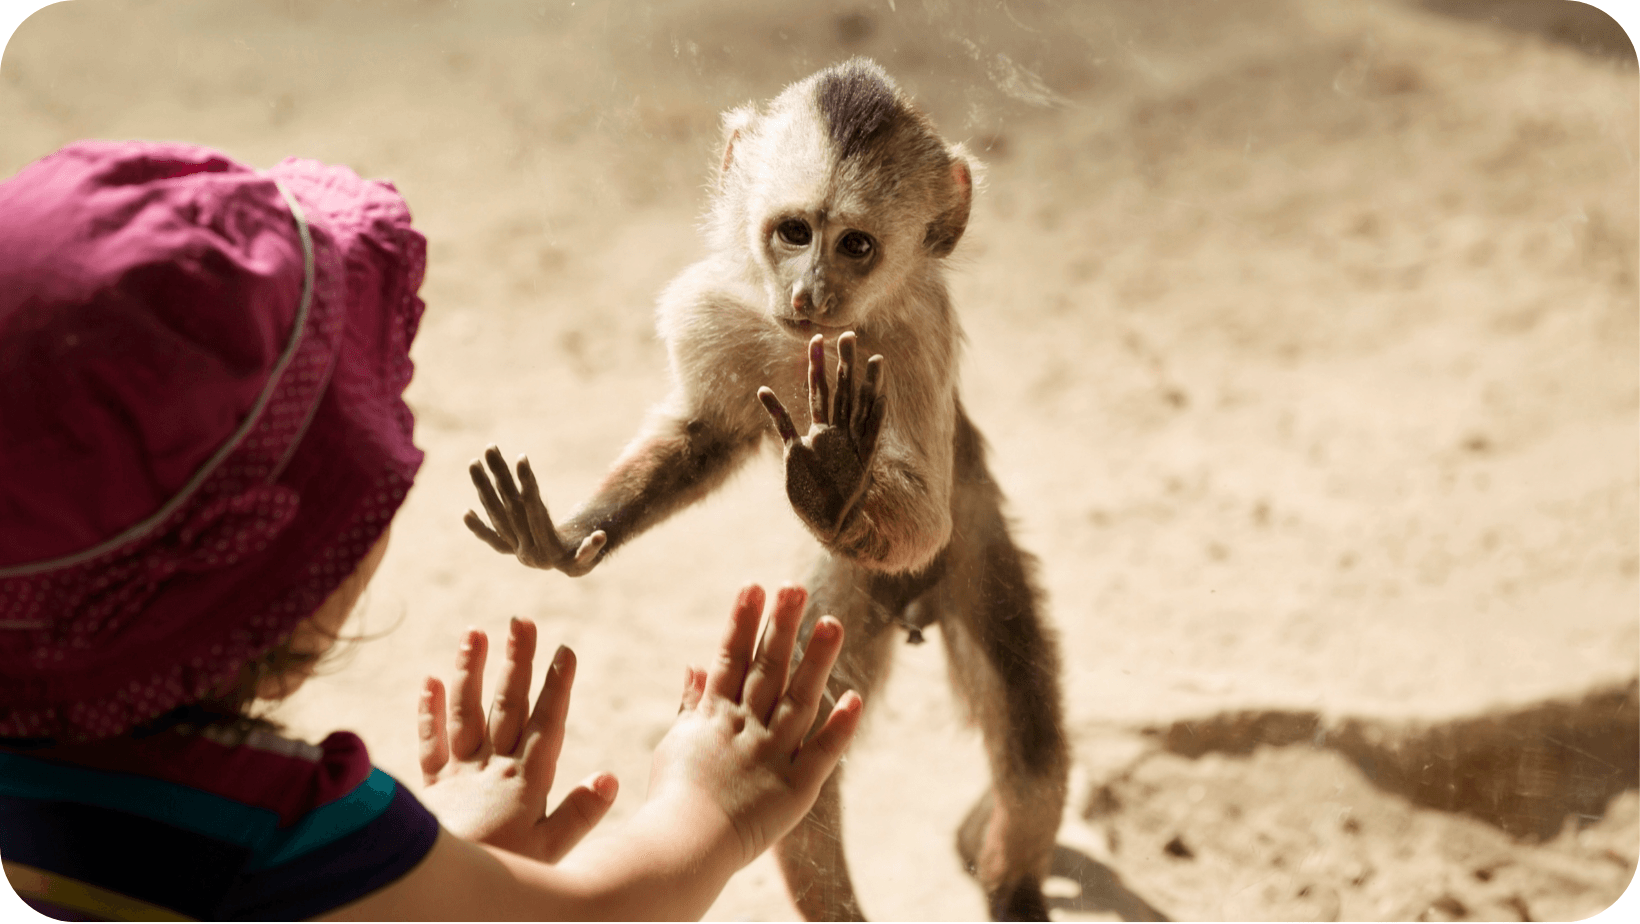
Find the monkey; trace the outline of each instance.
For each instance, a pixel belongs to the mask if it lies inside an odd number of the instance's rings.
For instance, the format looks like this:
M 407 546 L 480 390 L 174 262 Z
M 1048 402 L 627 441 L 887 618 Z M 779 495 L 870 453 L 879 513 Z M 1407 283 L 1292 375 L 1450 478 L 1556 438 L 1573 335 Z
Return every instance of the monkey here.
M 583 576 L 624 542 L 709 494 L 763 445 L 780 447 L 788 504 L 821 545 L 801 638 L 823 613 L 835 615 L 845 626 L 845 644 L 830 681 L 832 697 L 852 687 L 869 703 L 902 628 L 913 643 L 937 623 L 955 690 L 982 731 L 993 784 L 959 831 L 958 850 L 986 892 L 990 914 L 997 919 L 1048 920 L 1041 884 L 1049 871 L 1066 790 L 1068 750 L 1063 729 L 1057 636 L 1042 617 L 1035 558 L 1015 543 L 986 459 L 987 445 L 960 401 L 956 371 L 962 334 L 944 279 L 944 265 L 968 227 L 977 163 L 961 145 L 946 144 L 927 117 L 877 63 L 857 57 L 794 83 L 765 105 L 748 104 L 724 114 L 722 154 L 704 227 L 708 255 L 678 275 L 658 297 L 657 328 L 668 349 L 672 385 L 589 498 L 562 523 L 553 523 L 526 455 L 516 462 L 517 480 L 493 444 L 469 469 L 489 522 L 470 509 L 464 522 L 479 539 L 529 566 Z M 808 816 L 775 847 L 796 907 L 809 920 L 863 919 L 842 852 L 839 773 L 833 773 Z M 787 409 L 807 403 L 811 425 L 801 434 Z

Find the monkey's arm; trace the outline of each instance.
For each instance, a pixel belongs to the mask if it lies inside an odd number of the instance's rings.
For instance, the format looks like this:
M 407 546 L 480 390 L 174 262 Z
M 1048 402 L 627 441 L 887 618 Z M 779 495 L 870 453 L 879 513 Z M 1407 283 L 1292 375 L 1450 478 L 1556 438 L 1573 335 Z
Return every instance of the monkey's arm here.
M 560 570 L 575 577 L 587 573 L 611 550 L 682 508 L 704 497 L 745 460 L 756 445 L 756 434 L 738 435 L 698 418 L 687 420 L 662 415 L 617 459 L 593 496 L 563 524 L 554 527 L 526 457 L 518 462 L 518 488 L 498 448 L 488 447 L 485 458 L 496 485 L 476 460 L 469 469 L 493 528 L 471 510 L 464 519 L 471 532 L 501 553 L 512 554 L 529 567 Z
M 926 564 L 949 539 L 949 494 L 936 488 L 949 484 L 938 477 L 931 460 L 921 460 L 902 451 L 878 451 L 886 409 L 881 355 L 868 359 L 863 383 L 855 389 L 855 334 L 845 332 L 837 341 L 839 359 L 835 400 L 829 393 L 823 366 L 823 338 L 817 337 L 810 343 L 809 392 L 812 425 L 807 435 L 799 436 L 790 417 L 770 388 L 759 389 L 759 397 L 785 443 L 786 490 L 793 509 L 827 548 L 874 570 L 895 573 L 913 570 Z

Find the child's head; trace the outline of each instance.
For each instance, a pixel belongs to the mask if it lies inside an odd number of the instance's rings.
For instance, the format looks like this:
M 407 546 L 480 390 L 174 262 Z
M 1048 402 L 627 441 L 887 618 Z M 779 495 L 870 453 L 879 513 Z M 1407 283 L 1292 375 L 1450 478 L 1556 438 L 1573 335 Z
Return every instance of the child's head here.
M 82 740 L 119 734 L 182 705 L 249 690 L 260 696 L 292 691 L 329 643 L 382 555 L 387 528 L 422 460 L 401 395 L 411 375 L 408 348 L 420 319 L 424 244 L 395 190 L 341 168 L 292 159 L 259 173 L 206 149 L 174 144 L 84 142 L 43 158 L 0 186 L 0 737 Z

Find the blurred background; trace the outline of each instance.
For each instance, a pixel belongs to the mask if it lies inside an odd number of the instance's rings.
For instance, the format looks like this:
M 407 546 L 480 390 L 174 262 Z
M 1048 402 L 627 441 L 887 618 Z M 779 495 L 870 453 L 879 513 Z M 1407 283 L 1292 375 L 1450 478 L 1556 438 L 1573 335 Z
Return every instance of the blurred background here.
M 851 2 L 449 2 L 77 0 L 44 8 L 22 24 L 0 58 L 0 178 L 78 137 L 172 139 L 211 145 L 259 168 L 293 155 L 341 163 L 398 185 L 430 245 L 411 402 L 427 459 L 353 630 L 370 637 L 279 711 L 299 735 L 359 730 L 380 765 L 415 787 L 414 700 L 422 676 L 449 673 L 460 631 L 526 616 L 581 655 L 562 781 L 613 768 L 625 784 L 610 825 L 642 801 L 648 751 L 674 715 L 684 661 L 706 661 L 739 583 L 801 580 L 815 549 L 786 503 L 771 459 L 578 580 L 525 569 L 469 537 L 459 518 L 474 502 L 465 467 L 489 443 L 530 455 L 555 513 L 579 504 L 667 386 L 665 355 L 652 330 L 654 294 L 702 251 L 697 229 L 719 144 L 718 114 L 856 53 L 874 57 L 989 169 L 951 277 L 965 331 L 964 400 L 987 436 L 1023 544 L 1035 551 L 1066 659 L 1065 686 L 1076 764 L 1051 894 L 1063 919 L 1575 919 L 1605 908 L 1631 881 L 1637 849 L 1635 676 L 1640 665 L 1640 307 L 1637 286 L 1639 108 L 1633 44 L 1605 14 L 1577 2 L 862 0 Z M 951 701 L 938 646 L 904 647 L 847 765 L 845 834 L 866 913 L 888 919 L 976 919 L 985 908 L 951 847 L 955 828 L 988 779 L 977 736 Z M 732 882 L 711 917 L 766 920 L 794 914 L 767 857 Z

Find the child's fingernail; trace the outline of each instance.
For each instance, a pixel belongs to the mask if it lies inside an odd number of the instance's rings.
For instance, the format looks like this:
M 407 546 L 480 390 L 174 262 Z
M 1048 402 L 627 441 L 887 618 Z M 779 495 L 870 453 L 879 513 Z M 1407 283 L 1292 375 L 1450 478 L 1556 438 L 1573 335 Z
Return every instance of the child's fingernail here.
M 592 783 L 592 789 L 603 801 L 609 802 L 614 799 L 618 791 L 618 781 L 614 775 L 605 773 L 598 776 Z

